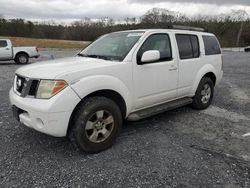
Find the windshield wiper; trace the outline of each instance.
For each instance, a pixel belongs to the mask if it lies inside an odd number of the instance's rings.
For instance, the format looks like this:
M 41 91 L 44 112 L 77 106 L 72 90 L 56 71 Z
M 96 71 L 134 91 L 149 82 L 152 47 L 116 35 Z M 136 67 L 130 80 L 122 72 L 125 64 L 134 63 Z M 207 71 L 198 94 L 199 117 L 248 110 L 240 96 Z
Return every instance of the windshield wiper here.
M 76 55 L 83 57 L 87 57 L 83 54 L 79 53 Z
M 99 59 L 110 60 L 112 59 L 106 56 L 100 55 L 96 55 L 92 54 L 88 55 L 79 53 L 78 56 L 85 57 L 96 58 Z

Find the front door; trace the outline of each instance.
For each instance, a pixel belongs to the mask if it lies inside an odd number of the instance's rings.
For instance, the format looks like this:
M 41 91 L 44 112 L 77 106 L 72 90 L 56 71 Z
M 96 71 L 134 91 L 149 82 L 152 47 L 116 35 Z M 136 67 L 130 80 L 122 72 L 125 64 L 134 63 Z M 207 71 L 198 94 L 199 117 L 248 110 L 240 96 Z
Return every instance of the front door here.
M 178 72 L 177 62 L 173 55 L 172 51 L 173 47 L 171 43 L 173 44 L 173 38 L 167 33 L 159 33 L 149 35 L 135 54 L 134 61 L 133 74 L 135 97 L 135 102 L 136 106 L 135 109 L 143 108 L 149 106 L 156 105 L 156 104 L 175 99 L 177 96 Z M 143 53 L 150 50 L 158 50 L 160 53 L 160 60 L 155 62 L 151 62 L 146 64 L 140 65 L 138 63 L 141 59 Z

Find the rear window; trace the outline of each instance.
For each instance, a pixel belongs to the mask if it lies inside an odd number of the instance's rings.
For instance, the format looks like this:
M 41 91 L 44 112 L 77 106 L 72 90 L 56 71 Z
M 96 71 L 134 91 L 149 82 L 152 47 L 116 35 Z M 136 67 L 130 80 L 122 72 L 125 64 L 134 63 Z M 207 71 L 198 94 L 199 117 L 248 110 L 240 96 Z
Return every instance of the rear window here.
M 198 38 L 196 35 L 180 34 L 176 34 L 176 38 L 179 52 L 180 58 L 181 59 L 185 59 L 198 58 L 200 55 L 200 50 Z
M 221 50 L 218 42 L 216 38 L 217 37 L 211 36 L 202 36 L 203 38 L 204 43 L 205 47 L 205 55 L 212 55 L 221 54 Z
M 7 46 L 7 42 L 4 40 L 0 40 L 0 47 L 6 47 Z

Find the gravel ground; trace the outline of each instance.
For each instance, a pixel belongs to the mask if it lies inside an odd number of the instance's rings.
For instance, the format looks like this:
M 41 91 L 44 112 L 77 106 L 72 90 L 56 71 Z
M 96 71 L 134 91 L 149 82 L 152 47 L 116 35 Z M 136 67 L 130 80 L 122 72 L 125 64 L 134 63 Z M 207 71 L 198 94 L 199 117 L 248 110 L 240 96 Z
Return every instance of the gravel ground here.
M 14 72 L 19 66 L 9 62 L 0 63 L 0 183 L 0 187 L 120 187 L 228 187 L 250 187 L 250 136 L 242 136 L 250 131 L 250 53 L 236 52 L 224 52 L 224 77 L 221 84 L 216 88 L 214 100 L 212 106 L 204 111 L 196 111 L 186 107 L 165 113 L 137 122 L 125 122 L 123 130 L 115 145 L 111 148 L 98 154 L 89 155 L 75 150 L 66 138 L 54 138 L 28 128 L 14 121 L 8 99 L 8 93 L 13 81 Z M 50 51 L 42 50 L 42 57 L 37 60 L 74 55 L 77 51 L 57 50 Z

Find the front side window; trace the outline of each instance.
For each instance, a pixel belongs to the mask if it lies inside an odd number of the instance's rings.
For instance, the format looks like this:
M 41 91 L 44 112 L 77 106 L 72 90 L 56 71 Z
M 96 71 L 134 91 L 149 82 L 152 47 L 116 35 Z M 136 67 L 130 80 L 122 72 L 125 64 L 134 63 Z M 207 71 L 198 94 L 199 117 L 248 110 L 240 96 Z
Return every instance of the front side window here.
M 137 61 L 140 61 L 142 56 L 144 52 L 151 50 L 158 50 L 160 53 L 160 59 L 158 62 L 171 60 L 172 58 L 172 53 L 170 39 L 168 35 L 169 34 L 154 34 L 150 36 L 149 36 L 143 44 L 137 54 Z
M 176 34 L 176 38 L 179 52 L 180 59 L 185 59 L 198 58 L 200 55 L 200 50 L 198 37 L 196 35 L 180 34 Z
M 0 47 L 7 47 L 7 42 L 4 40 L 0 40 Z
M 203 38 L 205 49 L 205 55 L 212 55 L 221 54 L 221 50 L 218 42 L 216 38 L 217 37 L 211 36 L 202 36 Z
M 126 56 L 139 39 L 144 33 L 144 32 L 139 31 L 141 32 L 121 32 L 108 34 L 98 39 L 81 52 L 77 55 L 87 57 L 98 58 L 108 60 L 118 61 L 122 61 Z

